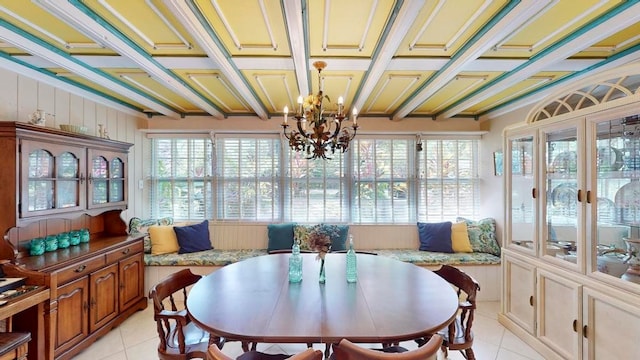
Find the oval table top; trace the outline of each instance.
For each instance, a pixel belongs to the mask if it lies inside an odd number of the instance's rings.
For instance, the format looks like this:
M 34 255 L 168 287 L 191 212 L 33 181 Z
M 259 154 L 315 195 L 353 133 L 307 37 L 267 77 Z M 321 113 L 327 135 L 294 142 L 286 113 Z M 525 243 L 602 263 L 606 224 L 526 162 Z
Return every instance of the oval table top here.
M 326 254 L 326 284 L 320 284 L 318 280 L 320 263 L 315 254 L 303 254 L 303 280 L 299 283 L 288 283 L 288 261 L 290 254 L 272 254 L 249 259 L 226 266 L 204 277 L 195 284 L 189 294 L 186 305 L 193 321 L 203 328 L 217 335 L 245 341 L 269 343 L 337 343 L 343 338 L 362 343 L 390 343 L 414 339 L 441 330 L 454 319 L 458 305 L 456 293 L 448 283 L 433 272 L 415 265 L 381 256 L 357 254 L 358 282 L 346 283 L 346 258 L 344 254 Z

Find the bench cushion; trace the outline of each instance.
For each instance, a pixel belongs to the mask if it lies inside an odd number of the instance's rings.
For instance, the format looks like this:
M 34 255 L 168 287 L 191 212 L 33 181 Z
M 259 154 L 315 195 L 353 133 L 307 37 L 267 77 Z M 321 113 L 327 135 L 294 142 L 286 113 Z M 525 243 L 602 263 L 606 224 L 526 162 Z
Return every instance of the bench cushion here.
M 178 253 L 155 255 L 145 254 L 145 265 L 150 266 L 223 266 L 230 264 L 249 258 L 267 254 L 267 249 L 251 250 L 223 250 L 213 249 L 210 250 L 185 254 L 176 254 Z M 491 254 L 483 253 L 447 253 L 431 252 L 407 249 L 398 249 L 394 250 L 371 250 L 381 256 L 387 256 L 402 261 L 412 263 L 418 265 L 437 265 L 441 264 L 458 265 L 496 265 L 500 264 L 500 257 Z
M 169 254 L 154 255 L 148 254 L 144 254 L 145 265 L 150 266 L 225 266 L 249 258 L 268 254 L 266 249 L 223 250 L 213 249 L 204 251 L 182 254 L 173 253 Z

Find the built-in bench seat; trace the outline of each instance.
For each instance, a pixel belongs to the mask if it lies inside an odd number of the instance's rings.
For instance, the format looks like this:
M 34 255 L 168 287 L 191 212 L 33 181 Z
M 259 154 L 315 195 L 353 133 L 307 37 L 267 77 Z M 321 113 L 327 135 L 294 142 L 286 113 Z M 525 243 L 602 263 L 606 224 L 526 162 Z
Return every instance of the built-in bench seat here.
M 253 257 L 267 254 L 267 249 L 253 249 L 225 250 L 213 249 L 211 250 L 182 254 L 173 253 L 156 255 L 145 254 L 144 260 L 146 266 L 215 266 L 219 267 L 224 266 Z M 444 264 L 451 265 L 500 265 L 500 258 L 494 255 L 486 253 L 446 253 L 434 252 L 406 249 L 382 249 L 380 250 L 366 250 L 375 253 L 381 256 L 387 256 L 402 261 L 412 263 L 419 266 L 440 265 Z
M 444 264 L 460 267 L 481 283 L 481 290 L 478 294 L 478 299 L 486 301 L 499 301 L 501 272 L 500 257 L 486 252 L 460 253 L 443 253 L 418 250 L 419 242 L 415 225 L 378 225 L 374 226 L 358 225 L 351 225 L 348 232 L 354 236 L 354 242 L 357 250 L 377 253 L 380 256 L 386 256 L 433 270 Z M 267 254 L 267 225 L 261 224 L 254 225 L 226 223 L 214 223 L 209 225 L 211 242 L 214 249 L 210 250 L 185 254 L 172 253 L 155 255 L 145 253 L 145 288 L 147 293 L 152 286 L 169 274 L 188 268 L 199 275 L 207 275 L 224 266 L 249 258 Z

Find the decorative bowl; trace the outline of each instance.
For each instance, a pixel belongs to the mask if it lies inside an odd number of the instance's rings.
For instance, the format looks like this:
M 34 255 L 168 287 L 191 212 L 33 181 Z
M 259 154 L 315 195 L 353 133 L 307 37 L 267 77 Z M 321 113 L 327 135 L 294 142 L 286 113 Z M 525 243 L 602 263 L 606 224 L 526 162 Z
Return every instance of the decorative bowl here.
M 81 134 L 87 134 L 88 130 L 89 129 L 85 126 L 68 124 L 63 124 L 59 125 L 61 130 L 74 133 Z

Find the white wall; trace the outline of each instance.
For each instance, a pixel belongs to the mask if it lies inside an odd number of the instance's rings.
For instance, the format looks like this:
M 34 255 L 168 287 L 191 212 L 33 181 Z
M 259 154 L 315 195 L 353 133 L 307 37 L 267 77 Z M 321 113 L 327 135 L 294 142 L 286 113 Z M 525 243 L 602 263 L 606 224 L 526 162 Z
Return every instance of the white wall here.
M 122 214 L 125 220 L 143 211 L 143 197 L 142 192 L 138 190 L 138 180 L 143 179 L 143 158 L 144 148 L 148 145 L 148 141 L 137 128 L 143 126 L 144 118 L 128 113 L 114 109 L 25 76 L 0 68 L 0 77 L 2 81 L 0 87 L 0 121 L 10 121 L 29 122 L 29 117 L 35 110 L 40 109 L 56 116 L 47 115 L 46 127 L 59 128 L 59 124 L 73 124 L 87 126 L 90 134 L 97 134 L 98 124 L 105 124 L 111 139 L 133 143 L 128 159 L 129 189 L 129 209 Z

